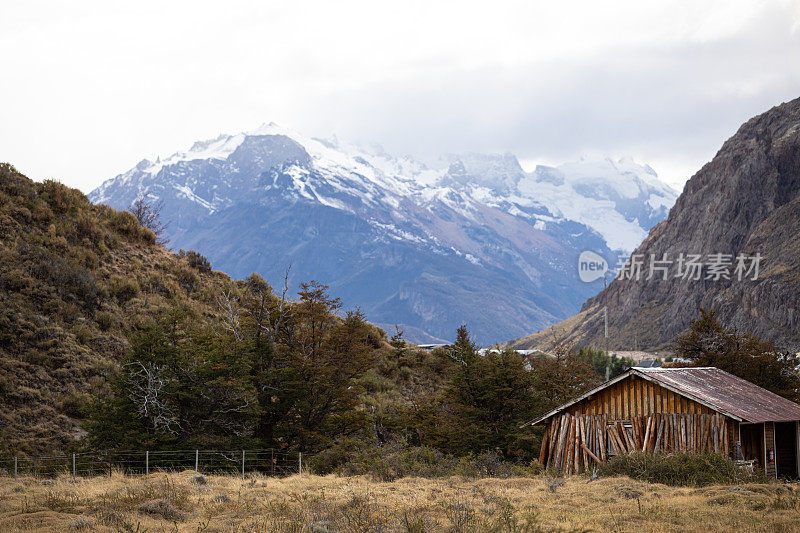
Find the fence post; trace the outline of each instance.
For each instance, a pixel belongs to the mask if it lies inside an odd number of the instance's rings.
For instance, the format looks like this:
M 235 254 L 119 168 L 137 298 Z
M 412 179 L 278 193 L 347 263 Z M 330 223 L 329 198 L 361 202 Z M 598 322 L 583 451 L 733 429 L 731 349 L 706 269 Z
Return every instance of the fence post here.
M 245 450 L 242 450 L 242 478 L 244 481 L 245 475 Z
M 199 450 L 196 449 L 195 452 L 195 472 L 196 476 L 198 474 L 199 460 Z
M 73 484 L 77 483 L 76 482 L 76 455 L 74 452 L 72 455 L 72 470 Z
M 271 476 L 274 477 L 275 469 L 274 449 L 271 449 Z
M 299 452 L 298 460 L 299 470 L 299 474 L 302 474 L 302 452 Z
M 146 475 L 149 475 L 149 450 L 146 450 L 145 466 L 146 468 Z
M 15 482 L 18 481 L 18 459 L 15 455 L 14 460 L 14 478 Z
M 112 469 L 111 454 L 110 450 L 107 450 L 107 454 L 108 468 L 109 478 L 112 477 Z

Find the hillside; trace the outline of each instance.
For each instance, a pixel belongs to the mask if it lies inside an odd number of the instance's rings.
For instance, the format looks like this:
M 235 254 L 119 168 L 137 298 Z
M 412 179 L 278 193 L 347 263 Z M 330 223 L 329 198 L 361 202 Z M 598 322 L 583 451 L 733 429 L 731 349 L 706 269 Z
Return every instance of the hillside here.
M 213 264 L 237 279 L 256 271 L 274 285 L 279 283 L 288 264 L 292 265 L 292 281 L 317 279 L 350 304 L 361 307 L 369 320 L 391 331 L 398 323 L 414 342 L 450 341 L 456 328 L 464 322 L 482 345 L 548 326 L 577 311 L 582 302 L 602 289 L 602 282 L 581 283 L 573 266 L 582 250 L 593 249 L 614 265 L 619 254 L 631 251 L 666 214 L 677 194 L 659 181 L 653 169 L 629 160 L 585 159 L 555 167 L 541 166 L 527 174 L 512 154 L 463 154 L 446 156 L 425 164 L 407 157 L 394 157 L 377 148 L 363 148 L 339 141 L 310 138 L 271 123 L 252 131 L 199 142 L 186 151 L 152 161 L 144 159 L 132 169 L 109 180 L 88 195 L 92 201 L 125 210 L 141 194 L 162 201 L 173 246 L 196 249 L 210 258 Z
M 677 275 L 677 263 L 664 280 L 660 272 L 651 279 L 616 279 L 604 290 L 584 303 L 580 313 L 546 330 L 511 342 L 513 346 L 522 348 L 547 347 L 555 341 L 567 339 L 582 344 L 603 345 L 603 307 L 608 307 L 610 349 L 655 349 L 668 347 L 674 337 L 685 330 L 700 308 L 714 310 L 724 325 L 774 340 L 781 349 L 800 351 L 800 98 L 778 106 L 746 122 L 722 147 L 713 159 L 691 178 L 666 220 L 653 228 L 646 240 L 632 253 L 648 262 L 650 257 L 676 259 L 681 254 L 727 254 L 733 263 L 730 267 L 730 279 L 714 279 L 705 265 L 699 280 Z M 752 274 L 739 281 L 734 269 L 738 254 L 750 257 L 760 253 L 760 270 L 756 280 Z
M 127 333 L 179 301 L 200 315 L 214 315 L 214 296 L 231 280 L 221 272 L 201 272 L 184 259 L 155 244 L 154 234 L 140 226 L 132 214 L 93 204 L 81 193 L 55 182 L 34 183 L 7 164 L 1 164 L 0 177 L 0 365 L 0 452 L 11 445 L 18 452 L 39 453 L 65 448 L 83 434 L 82 423 L 90 395 L 102 394 L 108 372 L 128 348 Z

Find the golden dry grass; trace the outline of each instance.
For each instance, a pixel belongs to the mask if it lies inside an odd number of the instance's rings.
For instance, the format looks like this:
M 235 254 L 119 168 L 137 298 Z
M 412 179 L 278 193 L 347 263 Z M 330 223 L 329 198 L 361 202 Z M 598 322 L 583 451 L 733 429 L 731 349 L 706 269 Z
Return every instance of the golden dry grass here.
M 75 486 L 68 477 L 48 482 L 0 478 L 0 531 L 91 531 L 206 532 L 341 531 L 352 532 L 383 531 L 669 531 L 800 531 L 800 497 L 794 485 L 779 484 L 678 488 L 636 482 L 626 478 L 608 478 L 589 482 L 583 477 L 568 478 L 562 485 L 547 477 L 469 480 L 460 478 L 434 479 L 407 478 L 382 484 L 363 477 L 297 475 L 283 479 L 210 476 L 204 485 L 193 482 L 191 472 L 133 477 L 115 476 L 79 480 Z

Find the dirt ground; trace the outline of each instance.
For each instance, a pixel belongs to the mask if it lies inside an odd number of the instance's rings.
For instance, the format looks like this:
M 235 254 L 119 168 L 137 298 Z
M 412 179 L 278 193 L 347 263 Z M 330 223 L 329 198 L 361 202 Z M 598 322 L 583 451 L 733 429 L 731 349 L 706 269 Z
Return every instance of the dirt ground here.
M 626 478 L 609 478 L 590 481 L 580 476 L 564 480 L 549 477 L 475 480 L 459 478 L 433 479 L 408 478 L 382 484 L 363 477 L 297 475 L 283 479 L 254 477 L 243 480 L 236 477 L 212 476 L 195 478 L 192 472 L 133 477 L 115 476 L 79 479 L 75 485 L 70 478 L 46 480 L 0 478 L 0 531 L 11 531 L 250 532 L 326 532 L 531 531 L 703 531 L 800 531 L 800 486 L 780 483 L 756 485 L 679 488 L 636 482 Z

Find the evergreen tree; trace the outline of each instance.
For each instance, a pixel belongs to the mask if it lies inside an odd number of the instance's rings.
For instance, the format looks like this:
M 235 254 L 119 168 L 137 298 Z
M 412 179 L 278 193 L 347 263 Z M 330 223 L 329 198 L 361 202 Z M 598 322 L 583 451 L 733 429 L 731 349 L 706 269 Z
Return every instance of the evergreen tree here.
M 700 316 L 692 322 L 688 332 L 676 339 L 675 356 L 689 361 L 692 366 L 713 366 L 731 373 L 793 401 L 800 399 L 800 377 L 797 371 L 800 360 L 793 354 L 780 352 L 771 341 L 764 340 L 755 335 L 725 328 L 718 320 L 714 311 L 700 310 Z

